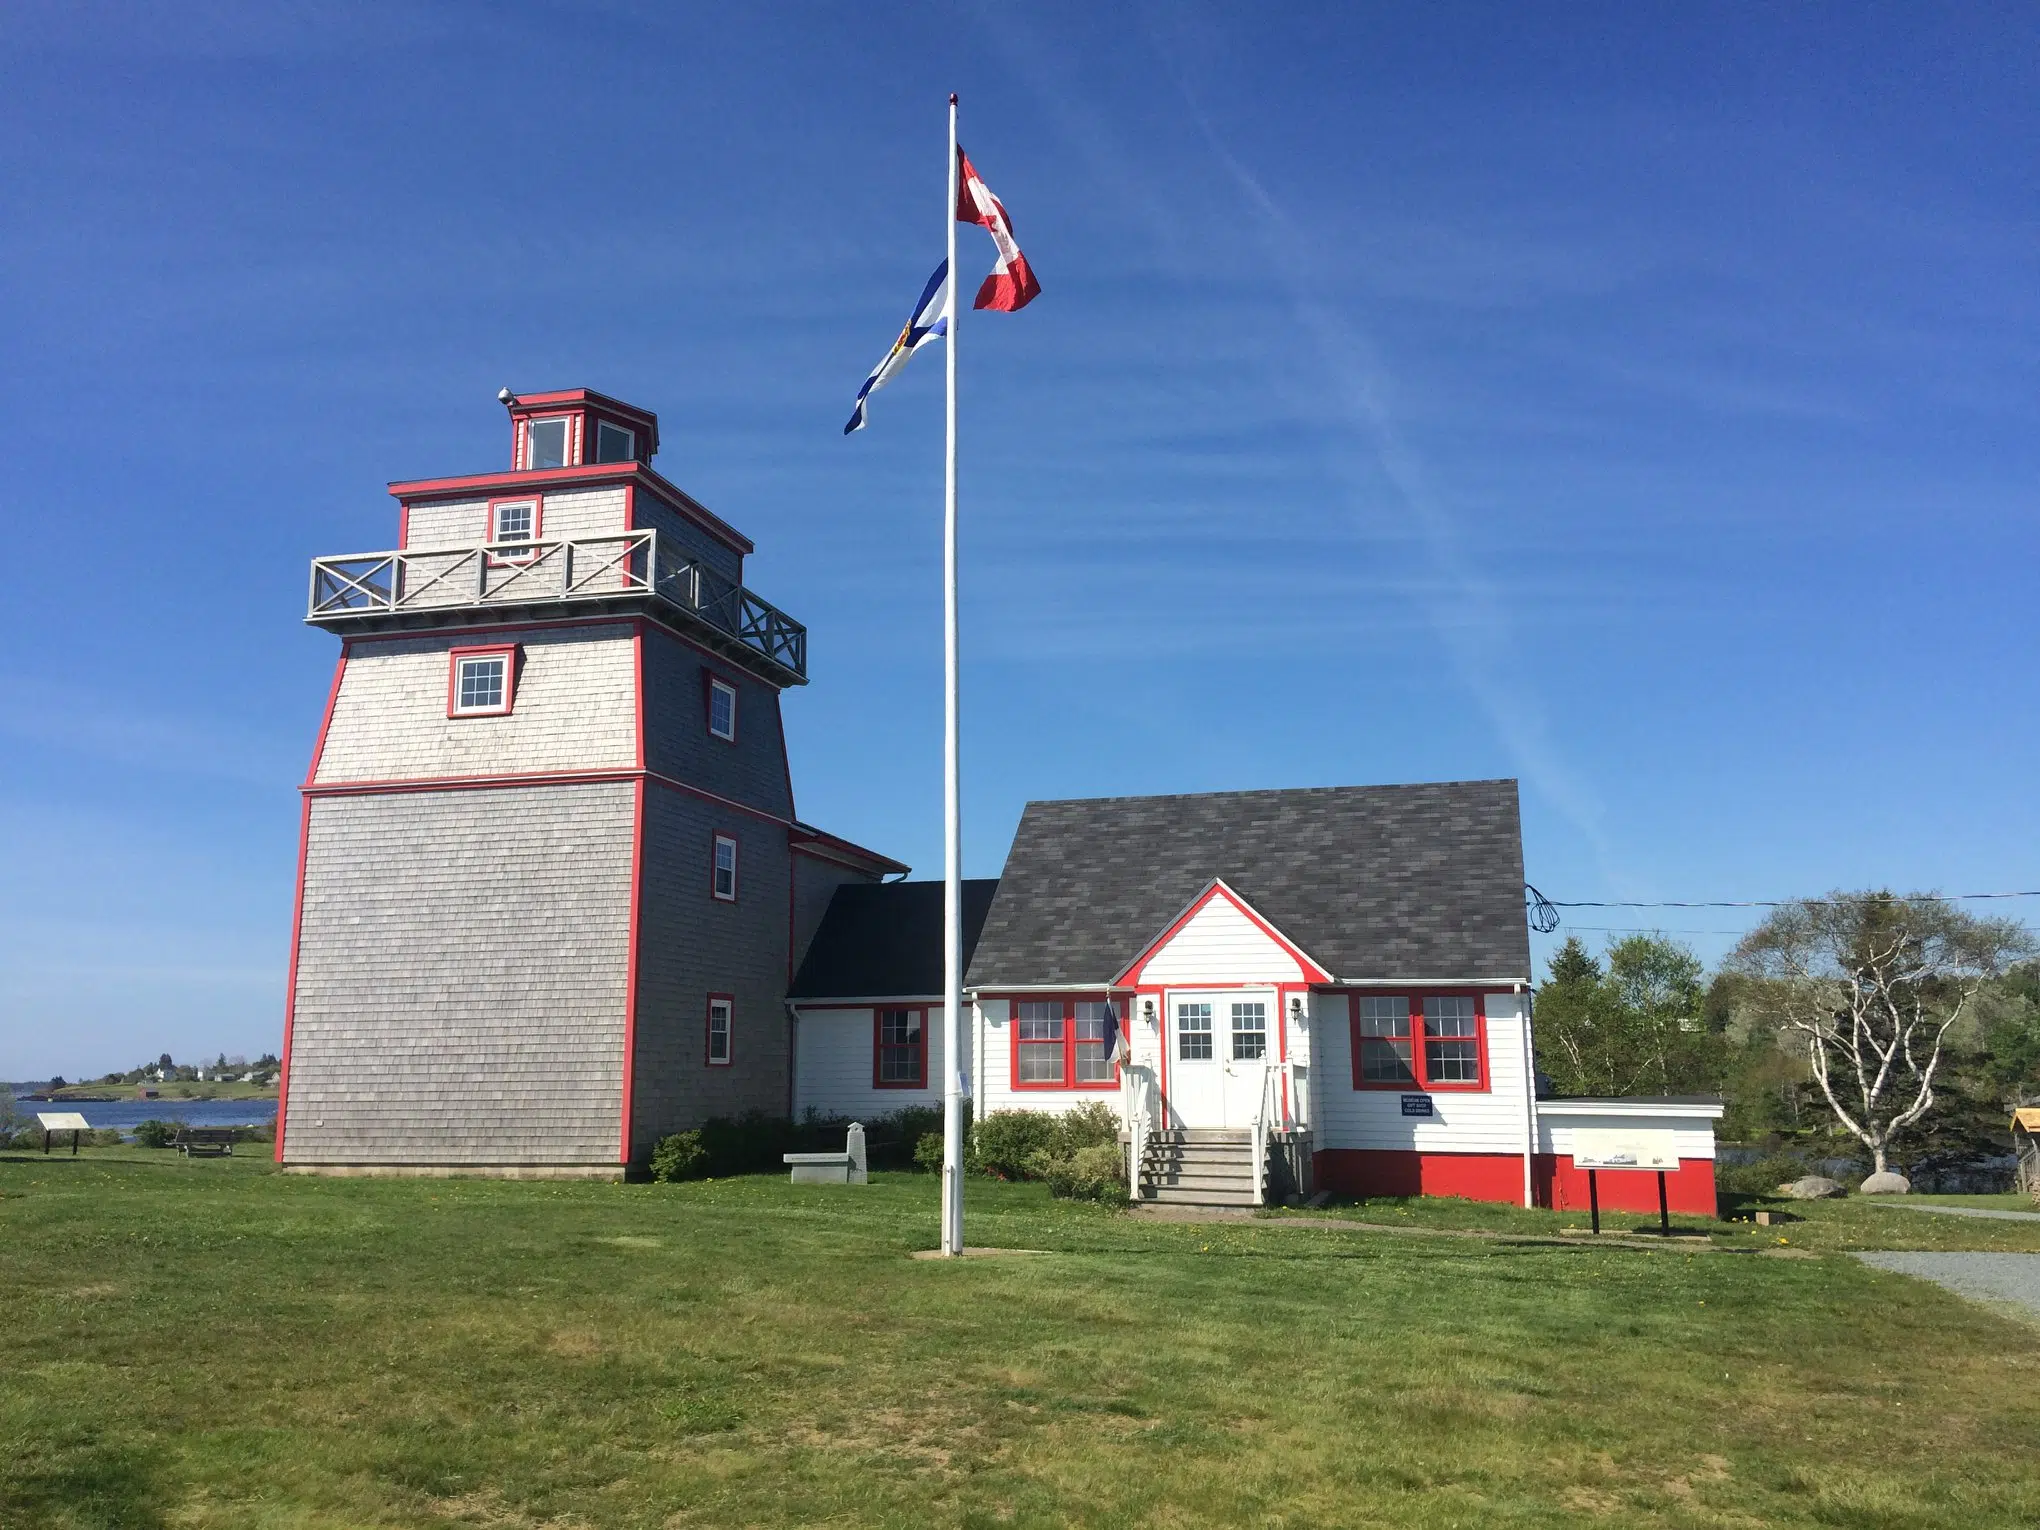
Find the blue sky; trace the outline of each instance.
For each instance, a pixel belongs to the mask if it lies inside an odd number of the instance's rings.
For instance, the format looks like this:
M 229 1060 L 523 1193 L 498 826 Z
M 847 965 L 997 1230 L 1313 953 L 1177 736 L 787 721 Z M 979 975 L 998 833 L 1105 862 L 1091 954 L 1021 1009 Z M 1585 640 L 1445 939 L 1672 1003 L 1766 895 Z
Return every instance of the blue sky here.
M 497 388 L 599 387 L 661 414 L 664 471 L 757 540 L 750 584 L 810 625 L 813 685 L 786 700 L 801 816 L 939 874 L 940 352 L 877 398 L 870 431 L 840 438 L 850 399 L 940 254 L 944 95 L 962 92 L 966 147 L 1008 206 L 1046 292 L 1026 313 L 970 321 L 963 332 L 967 869 L 993 875 L 1027 798 L 1513 775 L 1522 778 L 1529 877 L 1554 899 L 1768 898 L 1871 883 L 1961 892 L 2038 886 L 2034 479 L 2040 466 L 2040 30 L 2029 7 L 1091 7 L 263 6 L 77 7 L 16 1 L 0 70 L 0 390 L 20 457 L 3 484 L 9 575 L 0 614 L 0 1078 L 99 1071 L 149 1056 L 273 1049 L 279 1038 L 301 780 L 337 646 L 300 623 L 307 559 L 394 541 L 388 479 L 494 468 L 506 459 Z M 1575 927 L 1684 930 L 1711 961 L 1749 920 L 1737 911 L 1582 911 Z M 989 242 L 965 229 L 966 272 L 990 266 Z

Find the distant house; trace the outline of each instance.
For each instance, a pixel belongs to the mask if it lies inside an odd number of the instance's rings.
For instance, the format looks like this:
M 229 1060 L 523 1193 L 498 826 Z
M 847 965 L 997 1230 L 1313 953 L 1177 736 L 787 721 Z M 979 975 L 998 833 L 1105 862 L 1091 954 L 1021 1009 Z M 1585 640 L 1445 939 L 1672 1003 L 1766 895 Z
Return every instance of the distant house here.
M 1584 1203 L 1584 1181 L 1569 1159 L 1579 1129 L 1674 1133 L 1680 1159 L 1667 1184 L 1673 1210 L 1713 1212 L 1713 1101 L 1538 1102 L 1534 1094 L 1529 1025 L 1531 972 L 1516 784 L 1508 780 L 1030 803 L 998 881 L 965 884 L 967 1073 L 977 1110 L 1058 1110 L 1099 1099 L 1140 1127 L 1143 1193 L 1159 1199 L 1255 1202 L 1275 1183 L 1355 1194 L 1440 1194 L 1564 1207 Z M 942 1096 L 941 887 L 933 882 L 840 888 L 794 981 L 796 1106 L 826 1114 L 861 1116 Z M 1602 1174 L 1603 1205 L 1655 1206 L 1653 1175 Z

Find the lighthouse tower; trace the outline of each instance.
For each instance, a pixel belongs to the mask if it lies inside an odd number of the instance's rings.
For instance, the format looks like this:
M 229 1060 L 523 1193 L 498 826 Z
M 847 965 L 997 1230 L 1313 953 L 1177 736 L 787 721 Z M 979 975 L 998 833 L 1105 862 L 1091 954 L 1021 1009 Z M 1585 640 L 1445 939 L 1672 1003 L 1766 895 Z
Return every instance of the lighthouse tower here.
M 307 620 L 343 642 L 306 784 L 276 1153 L 286 1167 L 312 1172 L 619 1176 L 665 1134 L 745 1110 L 787 1113 L 791 1078 L 787 984 L 835 887 L 907 868 L 797 821 L 781 717 L 782 693 L 806 682 L 806 629 L 743 585 L 750 540 L 655 471 L 656 416 L 590 390 L 511 396 L 508 470 L 391 484 L 401 512 L 395 550 L 314 560 Z

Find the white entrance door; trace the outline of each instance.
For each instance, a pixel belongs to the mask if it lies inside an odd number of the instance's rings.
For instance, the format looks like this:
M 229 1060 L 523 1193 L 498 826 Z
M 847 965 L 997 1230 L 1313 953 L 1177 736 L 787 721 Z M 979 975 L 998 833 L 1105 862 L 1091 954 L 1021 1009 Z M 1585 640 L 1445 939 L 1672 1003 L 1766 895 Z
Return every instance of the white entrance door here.
M 1274 1055 L 1277 1006 L 1273 991 L 1225 990 L 1212 992 L 1173 992 L 1168 995 L 1169 1098 L 1174 1125 L 1191 1128 L 1250 1128 L 1262 1095 L 1264 1070 Z

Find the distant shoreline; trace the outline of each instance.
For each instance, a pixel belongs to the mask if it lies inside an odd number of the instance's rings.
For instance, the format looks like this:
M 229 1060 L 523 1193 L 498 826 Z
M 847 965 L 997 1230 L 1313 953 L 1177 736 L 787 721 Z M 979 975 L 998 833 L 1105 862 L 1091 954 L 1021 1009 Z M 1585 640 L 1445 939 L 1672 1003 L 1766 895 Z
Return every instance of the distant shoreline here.
M 137 1085 L 76 1084 L 54 1090 L 15 1094 L 18 1101 L 98 1103 L 124 1103 L 142 1100 L 139 1089 L 153 1090 L 152 1098 L 166 1102 L 200 1100 L 274 1100 L 278 1098 L 278 1086 L 236 1082 L 206 1083 L 187 1081 Z

